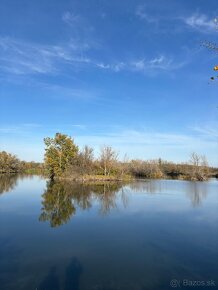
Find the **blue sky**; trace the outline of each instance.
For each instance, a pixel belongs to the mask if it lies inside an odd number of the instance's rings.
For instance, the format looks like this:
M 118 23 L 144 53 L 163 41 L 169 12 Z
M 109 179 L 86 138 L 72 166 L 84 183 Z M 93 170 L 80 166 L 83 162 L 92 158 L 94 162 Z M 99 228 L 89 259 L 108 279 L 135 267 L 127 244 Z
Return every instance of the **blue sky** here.
M 214 21 L 218 13 L 217 0 L 194 0 L 190 1 L 168 0 L 163 1 L 111 0 L 80 0 L 76 1 L 38 0 L 1 0 L 0 23 L 0 149 L 14 153 L 23 159 L 41 161 L 43 157 L 43 138 L 61 132 L 71 135 L 80 146 L 87 144 L 96 149 L 96 155 L 101 145 L 109 144 L 119 151 L 121 157 L 126 153 L 131 158 L 153 159 L 159 157 L 174 161 L 187 161 L 192 151 L 206 155 L 211 165 L 218 165 L 218 104 L 217 83 L 208 81 L 213 74 L 213 66 L 218 63 L 218 56 L 201 46 L 201 42 L 205 40 L 217 42 L 218 34 Z

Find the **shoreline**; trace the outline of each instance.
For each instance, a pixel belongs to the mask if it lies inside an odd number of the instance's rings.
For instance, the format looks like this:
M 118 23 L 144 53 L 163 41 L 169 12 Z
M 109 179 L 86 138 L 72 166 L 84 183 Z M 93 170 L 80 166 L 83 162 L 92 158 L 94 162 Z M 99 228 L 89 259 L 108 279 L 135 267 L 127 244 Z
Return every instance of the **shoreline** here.
M 85 176 L 68 176 L 58 177 L 54 178 L 54 181 L 58 180 L 59 181 L 63 181 L 82 182 L 128 182 L 140 180 L 152 180 L 150 179 L 157 180 L 174 180 L 183 181 L 202 182 L 206 182 L 211 179 L 217 179 L 217 177 L 215 176 L 210 176 L 206 179 L 189 178 L 186 176 L 182 176 L 174 177 L 170 176 L 152 177 L 147 177 L 143 176 L 139 177 L 130 176 L 120 177 L 113 176 L 95 175 L 87 175 Z
M 51 178 L 46 174 L 37 172 L 32 173 L 16 172 L 11 172 L 9 173 L 0 173 L 0 176 L 13 176 L 17 175 L 24 176 L 32 176 L 37 175 L 42 176 L 52 181 L 65 181 L 85 183 L 88 182 L 128 182 L 142 180 L 171 180 L 184 181 L 201 182 L 205 182 L 211 179 L 213 179 L 218 180 L 218 177 L 215 175 L 208 176 L 208 178 L 201 179 L 193 178 L 189 178 L 188 176 L 182 175 L 175 177 L 176 176 L 165 175 L 156 177 L 154 176 L 147 177 L 145 176 L 138 176 L 124 175 L 123 177 L 119 176 L 112 176 L 96 175 L 92 175 L 62 176 Z

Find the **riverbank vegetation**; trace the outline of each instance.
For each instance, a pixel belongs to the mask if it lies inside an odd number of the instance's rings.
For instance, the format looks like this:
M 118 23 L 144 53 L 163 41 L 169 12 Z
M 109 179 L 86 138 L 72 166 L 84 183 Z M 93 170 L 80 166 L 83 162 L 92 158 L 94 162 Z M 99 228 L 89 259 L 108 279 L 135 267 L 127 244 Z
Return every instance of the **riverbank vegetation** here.
M 31 161 L 32 162 L 22 161 L 19 159 L 14 155 L 10 153 L 4 152 L 6 151 L 1 151 L 0 154 L 0 174 L 15 174 L 19 173 L 34 174 L 42 174 L 44 171 L 44 166 L 42 163 Z
M 53 139 L 49 137 L 44 139 L 45 147 L 44 163 L 34 162 L 28 162 L 19 160 L 16 156 L 4 151 L 0 152 L 0 174 L 15 174 L 19 173 L 32 174 L 40 174 L 48 176 L 51 180 L 55 179 L 59 179 L 79 181 L 121 181 L 137 178 L 155 179 L 162 178 L 169 178 L 199 181 L 204 181 L 211 177 L 218 177 L 218 168 L 209 167 L 206 157 L 192 152 L 188 162 L 179 164 L 163 160 L 160 158 L 156 160 L 145 160 L 139 159 L 129 160 L 126 155 L 123 159 L 120 159 L 118 153 L 111 146 L 102 146 L 97 157 L 91 147 L 87 146 L 81 149 L 77 146 L 72 138 L 66 135 L 57 132 Z
M 81 149 L 76 145 L 71 137 L 57 132 L 54 138 L 45 138 L 44 140 L 46 148 L 45 151 L 45 167 L 51 179 L 57 178 L 62 179 L 68 179 L 77 181 L 104 180 L 125 180 L 133 178 L 173 178 L 191 180 L 197 180 L 202 181 L 206 180 L 210 177 L 217 177 L 218 170 L 209 167 L 206 157 L 193 153 L 191 154 L 190 159 L 187 163 L 178 164 L 160 159 L 156 160 L 130 160 L 126 157 L 122 160 L 118 159 L 118 154 L 111 146 L 105 146 L 101 147 L 99 156 L 95 158 L 93 149 L 87 146 Z

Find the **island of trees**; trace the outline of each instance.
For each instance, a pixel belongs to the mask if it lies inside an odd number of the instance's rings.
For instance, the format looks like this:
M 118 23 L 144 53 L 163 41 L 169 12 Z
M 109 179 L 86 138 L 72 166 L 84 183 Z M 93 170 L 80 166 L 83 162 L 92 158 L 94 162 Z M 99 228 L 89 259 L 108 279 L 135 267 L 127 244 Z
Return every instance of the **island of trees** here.
M 205 181 L 210 177 L 218 177 L 218 168 L 209 167 L 206 157 L 192 152 L 189 162 L 179 164 L 163 160 L 160 158 L 156 160 L 130 160 L 126 157 L 120 160 L 117 152 L 111 146 L 101 146 L 98 159 L 94 155 L 94 151 L 91 147 L 87 146 L 81 149 L 76 145 L 74 141 L 70 136 L 57 132 L 53 138 L 48 137 L 44 139 L 45 149 L 44 163 L 30 162 L 21 161 L 15 156 L 4 151 L 0 153 L 0 173 L 8 174 L 15 173 L 46 174 L 51 180 L 56 179 L 65 179 L 79 181 L 111 181 L 126 180 L 134 178 L 145 178 L 149 179 L 156 178 L 170 178 Z

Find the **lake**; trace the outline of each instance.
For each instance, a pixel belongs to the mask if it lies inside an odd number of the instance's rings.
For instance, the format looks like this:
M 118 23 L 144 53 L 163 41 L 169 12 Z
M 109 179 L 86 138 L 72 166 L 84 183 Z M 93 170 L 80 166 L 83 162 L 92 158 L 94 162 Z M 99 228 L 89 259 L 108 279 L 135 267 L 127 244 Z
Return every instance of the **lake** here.
M 141 180 L 126 184 L 115 184 L 111 183 L 99 184 L 52 183 L 38 176 L 0 176 L 0 290 L 18 289 L 51 290 L 65 289 L 78 290 L 131 290 L 187 288 L 204 289 L 218 289 L 218 181 L 214 179 L 207 182 L 194 182 L 170 180 Z

